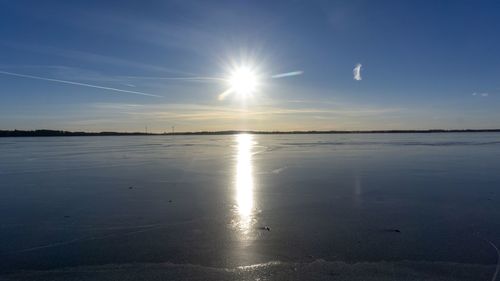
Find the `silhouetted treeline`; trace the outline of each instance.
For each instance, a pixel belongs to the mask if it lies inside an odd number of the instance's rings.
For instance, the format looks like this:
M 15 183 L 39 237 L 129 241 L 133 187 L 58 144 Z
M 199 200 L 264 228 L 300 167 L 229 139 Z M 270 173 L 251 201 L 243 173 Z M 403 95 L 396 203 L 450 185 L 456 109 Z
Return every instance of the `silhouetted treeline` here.
M 36 137 L 41 136 L 39 137 L 46 136 L 103 136 L 126 135 L 149 135 L 149 134 L 138 132 L 77 132 L 54 130 L 31 130 L 27 131 L 23 130 L 0 130 L 0 137 Z
M 77 132 L 54 130 L 0 130 L 0 137 L 36 137 L 59 136 L 119 136 L 142 135 L 228 135 L 244 133 L 255 134 L 362 134 L 385 133 L 444 133 L 483 132 L 500 132 L 500 129 L 475 129 L 455 130 L 435 129 L 433 130 L 367 130 L 331 131 L 240 131 L 236 130 L 222 131 L 209 131 L 193 132 L 159 133 L 129 132 Z

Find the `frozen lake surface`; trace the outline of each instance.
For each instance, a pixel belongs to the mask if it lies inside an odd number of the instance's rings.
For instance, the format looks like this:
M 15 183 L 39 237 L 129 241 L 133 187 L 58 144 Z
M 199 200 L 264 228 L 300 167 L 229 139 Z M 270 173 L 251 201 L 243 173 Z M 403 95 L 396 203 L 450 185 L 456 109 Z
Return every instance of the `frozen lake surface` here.
M 498 258 L 494 245 L 500 246 L 500 133 L 437 133 L 428 134 L 259 135 L 189 136 L 46 137 L 34 138 L 0 138 L 0 280 L 340 280 L 492 280 Z

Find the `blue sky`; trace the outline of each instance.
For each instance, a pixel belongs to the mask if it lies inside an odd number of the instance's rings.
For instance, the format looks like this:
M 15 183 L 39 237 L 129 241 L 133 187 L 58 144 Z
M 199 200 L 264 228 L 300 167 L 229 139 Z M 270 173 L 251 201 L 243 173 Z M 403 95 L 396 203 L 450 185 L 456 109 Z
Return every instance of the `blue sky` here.
M 156 132 L 164 132 L 174 126 L 180 131 L 242 129 L 255 130 L 327 130 L 500 128 L 500 1 L 187 1 L 44 1 L 0 0 L 0 129 L 39 129 L 141 131 L 147 126 Z M 234 65 L 251 65 L 259 77 L 259 85 L 253 94 L 245 98 L 234 94 L 221 101 L 218 96 L 228 88 L 227 80 Z M 271 76 L 298 70 L 303 74 L 276 79 Z M 361 63 L 360 80 L 354 79 L 353 68 Z M 196 77 L 207 77 L 219 79 L 200 79 Z

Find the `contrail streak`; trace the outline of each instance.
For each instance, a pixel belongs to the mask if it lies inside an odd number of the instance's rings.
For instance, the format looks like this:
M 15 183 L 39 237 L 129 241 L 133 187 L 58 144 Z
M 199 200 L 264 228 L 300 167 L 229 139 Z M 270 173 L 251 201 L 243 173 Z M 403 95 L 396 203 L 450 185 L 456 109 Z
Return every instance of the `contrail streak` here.
M 271 78 L 281 78 L 293 76 L 301 75 L 305 72 L 301 71 L 294 71 L 292 72 L 282 73 L 271 76 Z
M 70 81 L 55 79 L 37 76 L 22 74 L 10 72 L 2 71 L 0 71 L 0 74 L 8 75 L 13 76 L 27 78 L 60 83 L 81 86 L 88 87 L 105 90 L 113 91 L 118 92 L 129 93 L 138 95 L 154 97 L 158 97 L 161 98 L 162 96 L 135 91 L 132 91 L 114 88 L 95 85 L 89 84 Z
M 216 81 L 227 81 L 227 79 L 216 77 L 158 77 L 138 76 L 126 76 L 125 78 L 135 79 L 154 80 L 177 80 L 196 81 L 211 81 L 215 80 Z

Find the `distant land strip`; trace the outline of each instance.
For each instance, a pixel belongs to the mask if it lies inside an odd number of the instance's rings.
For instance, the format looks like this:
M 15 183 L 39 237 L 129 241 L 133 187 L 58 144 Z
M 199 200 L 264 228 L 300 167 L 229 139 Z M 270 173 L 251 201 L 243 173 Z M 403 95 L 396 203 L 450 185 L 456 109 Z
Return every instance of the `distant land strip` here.
M 107 131 L 99 132 L 77 132 L 57 130 L 47 130 L 0 130 L 0 137 L 39 137 L 62 136 L 133 136 L 156 135 L 229 135 L 246 133 L 249 134 L 368 134 L 391 133 L 461 133 L 500 132 L 500 129 L 467 129 L 459 130 L 453 129 L 449 130 L 443 129 L 417 130 L 338 130 L 318 131 L 314 130 L 308 131 L 242 131 L 238 130 L 216 131 L 183 132 L 167 133 L 125 132 L 111 132 Z

